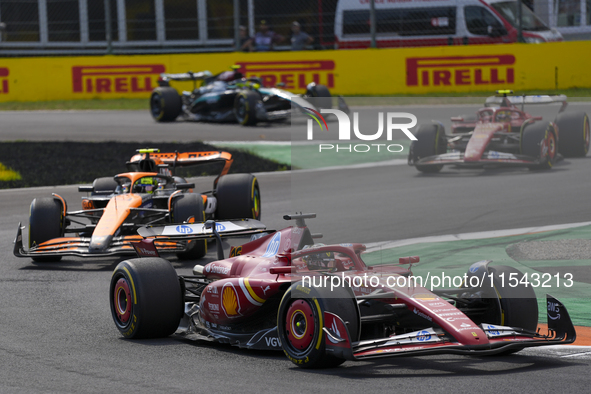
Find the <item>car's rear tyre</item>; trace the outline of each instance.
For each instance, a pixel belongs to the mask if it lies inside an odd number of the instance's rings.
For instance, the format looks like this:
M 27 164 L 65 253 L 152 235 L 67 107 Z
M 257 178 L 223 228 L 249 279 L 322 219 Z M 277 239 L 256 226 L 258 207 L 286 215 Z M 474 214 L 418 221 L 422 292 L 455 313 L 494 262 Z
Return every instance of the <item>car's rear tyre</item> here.
M 245 218 L 260 219 L 261 215 L 261 202 L 260 191 L 257 178 L 251 174 L 232 174 L 221 176 L 218 181 L 215 193 L 217 200 L 216 219 L 240 219 Z
M 205 221 L 204 205 L 202 196 L 198 194 L 185 193 L 173 199 L 171 206 L 171 223 L 182 223 L 188 221 L 195 223 L 201 223 Z M 201 258 L 207 254 L 207 240 L 191 240 L 187 242 L 187 250 L 176 254 L 178 258 L 182 260 L 197 259 Z
M 556 118 L 555 122 L 558 128 L 559 134 L 559 146 L 558 144 L 559 153 L 566 157 L 585 157 L 589 151 L 590 141 L 590 127 L 588 115 L 584 112 L 567 112 L 559 114 Z
M 326 352 L 325 336 L 323 332 L 325 310 L 339 316 L 347 325 L 351 342 L 357 341 L 359 336 L 360 324 L 359 314 L 354 296 L 350 290 L 343 287 L 338 287 L 331 291 L 327 288 L 304 288 L 299 282 L 292 285 L 284 295 L 279 306 L 277 326 L 279 338 L 284 352 L 289 359 L 297 366 L 303 368 L 326 368 L 335 367 L 341 364 L 346 360 L 334 356 Z
M 106 195 L 114 193 L 118 185 L 118 184 L 113 177 L 102 177 L 94 180 L 93 185 L 93 191 L 90 195 Z
M 552 168 L 557 156 L 557 144 L 556 133 L 553 127 L 548 123 L 539 122 L 531 124 L 525 126 L 521 133 L 520 149 L 522 154 L 538 160 L 539 164 L 528 166 L 532 170 L 544 170 Z
M 49 197 L 47 198 L 37 198 L 33 200 L 30 206 L 29 229 L 29 248 L 35 246 L 52 239 L 63 237 L 64 233 L 64 215 L 63 217 L 64 208 L 62 202 L 56 198 Z M 63 256 L 40 256 L 38 257 L 32 257 L 33 261 L 38 262 L 56 262 L 61 260 Z
M 249 126 L 256 125 L 258 121 L 256 114 L 257 103 L 258 104 L 260 100 L 260 96 L 257 92 L 250 90 L 243 90 L 236 95 L 234 103 L 234 114 L 238 123 L 245 126 Z
M 439 124 L 430 124 L 428 125 L 421 125 L 415 135 L 417 140 L 411 142 L 409 153 L 409 161 L 416 164 L 420 159 L 440 154 L 447 153 L 447 139 L 444 127 Z M 417 170 L 424 173 L 438 173 L 443 167 L 443 165 L 422 165 L 414 164 Z
M 110 286 L 110 306 L 113 320 L 117 328 L 125 338 L 161 338 L 173 334 L 177 329 L 183 313 L 183 297 L 179 280 L 175 270 L 167 260 L 160 258 L 138 258 L 124 261 L 118 264 L 112 276 Z
M 313 103 L 318 109 L 328 109 L 332 108 L 332 96 L 328 88 L 324 85 L 315 85 L 309 89 L 309 95 L 314 98 Z
M 152 117 L 158 122 L 169 122 L 175 120 L 181 112 L 182 108 L 182 100 L 175 88 L 169 87 L 158 87 L 153 90 L 150 99 L 150 109 Z

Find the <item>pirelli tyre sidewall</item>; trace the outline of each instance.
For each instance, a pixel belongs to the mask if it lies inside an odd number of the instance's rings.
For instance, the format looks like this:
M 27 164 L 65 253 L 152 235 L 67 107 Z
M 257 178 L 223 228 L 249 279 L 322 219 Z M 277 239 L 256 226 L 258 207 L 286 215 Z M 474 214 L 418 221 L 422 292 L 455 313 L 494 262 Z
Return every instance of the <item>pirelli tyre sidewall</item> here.
M 437 155 L 442 154 L 447 152 L 447 139 L 444 127 L 441 125 L 436 123 L 434 124 L 428 124 L 420 126 L 416 134 L 417 140 L 412 141 L 409 151 L 409 162 L 414 164 L 418 171 L 425 173 L 438 173 L 443 167 L 443 165 L 419 165 L 415 163 L 424 158 Z
M 488 266 L 488 272 L 482 276 L 483 279 L 478 290 L 482 292 L 483 300 L 488 306 L 486 311 L 479 314 L 475 322 L 522 328 L 535 332 L 538 322 L 538 305 L 535 291 L 531 285 L 526 285 L 524 278 L 524 273 L 513 267 L 500 265 Z M 466 275 L 471 276 L 470 271 Z
M 175 88 L 169 87 L 158 87 L 152 91 L 150 99 L 150 112 L 155 121 L 160 122 L 168 122 L 173 121 L 178 117 L 182 110 L 182 100 Z
M 258 121 L 256 108 L 257 104 L 260 100 L 260 95 L 258 92 L 251 90 L 242 90 L 236 95 L 234 103 L 234 114 L 238 123 L 245 126 L 252 126 L 256 125 Z
M 139 258 L 123 261 L 118 265 L 112 275 L 110 287 L 110 306 L 113 320 L 117 328 L 124 337 L 129 339 L 152 338 L 160 338 L 168 336 L 174 333 L 178 327 L 184 308 L 180 282 L 175 270 L 167 260 L 160 258 Z
M 291 362 L 302 368 L 330 368 L 342 364 L 345 360 L 326 353 L 325 335 L 323 331 L 324 323 L 324 312 L 329 311 L 336 314 L 348 323 L 348 328 L 353 341 L 357 341 L 359 333 L 359 316 L 354 297 L 351 292 L 344 288 L 334 288 L 340 294 L 331 293 L 329 298 L 330 290 L 324 288 L 306 287 L 302 286 L 300 281 L 292 285 L 283 296 L 279 307 L 277 324 L 279 336 L 284 353 Z
M 52 239 L 59 238 L 64 235 L 64 205 L 60 199 L 52 197 L 45 197 L 43 198 L 37 198 L 33 200 L 30 206 L 29 227 L 29 247 L 32 248 Z M 62 256 L 37 256 L 32 258 L 35 262 L 56 262 L 61 260 Z
M 251 174 L 228 174 L 220 177 L 216 186 L 215 193 L 217 200 L 216 219 L 237 219 L 250 218 L 260 220 L 261 214 L 261 196 L 257 178 Z
M 525 126 L 521 131 L 520 146 L 521 154 L 532 157 L 538 161 L 538 164 L 529 166 L 530 170 L 544 170 L 551 169 L 556 160 L 558 152 L 558 143 L 556 131 L 552 123 L 540 122 L 536 122 Z
M 555 122 L 558 128 L 559 136 L 559 143 L 558 147 L 561 154 L 566 157 L 585 157 L 588 152 L 590 144 L 590 131 L 589 116 L 584 112 L 578 111 L 576 112 L 568 112 L 560 113 L 556 118 Z
M 517 269 L 509 266 L 491 266 L 488 271 L 493 274 L 493 284 L 499 298 L 502 311 L 497 322 L 493 324 L 523 328 L 531 331 L 535 331 L 538 323 L 538 305 L 536 296 L 532 286 L 526 286 L 523 282 L 524 273 Z M 508 280 L 513 277 L 517 280 L 517 286 L 512 286 Z

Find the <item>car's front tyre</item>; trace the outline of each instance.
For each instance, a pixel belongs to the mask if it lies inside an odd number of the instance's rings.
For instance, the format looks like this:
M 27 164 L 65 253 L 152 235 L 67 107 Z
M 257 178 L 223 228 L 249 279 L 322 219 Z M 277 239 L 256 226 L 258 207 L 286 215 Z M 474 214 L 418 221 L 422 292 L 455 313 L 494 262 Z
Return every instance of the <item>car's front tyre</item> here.
M 291 285 L 281 300 L 278 313 L 277 328 L 283 351 L 290 361 L 299 367 L 308 369 L 336 367 L 346 361 L 326 352 L 325 335 L 323 331 L 325 311 L 331 312 L 339 316 L 347 325 L 351 341 L 357 341 L 360 328 L 360 321 L 354 295 L 344 287 L 337 287 L 332 291 L 327 288 L 313 287 L 309 288 L 305 287 L 299 282 Z
M 59 199 L 51 197 L 45 198 L 37 198 L 33 200 L 30 206 L 29 229 L 29 248 L 40 245 L 42 243 L 57 238 L 63 237 L 64 233 L 64 215 L 63 217 L 64 209 L 62 202 Z M 32 257 L 33 261 L 38 262 L 56 262 L 61 260 L 62 256 L 39 256 L 37 257 Z

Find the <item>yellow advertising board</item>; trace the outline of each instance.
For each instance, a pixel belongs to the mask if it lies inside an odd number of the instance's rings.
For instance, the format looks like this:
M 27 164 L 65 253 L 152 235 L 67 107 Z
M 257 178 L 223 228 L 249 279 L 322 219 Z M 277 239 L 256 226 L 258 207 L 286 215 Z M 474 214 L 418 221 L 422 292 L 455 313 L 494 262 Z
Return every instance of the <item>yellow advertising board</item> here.
M 580 53 L 591 53 L 591 41 L 553 43 L 457 46 L 437 47 L 287 52 L 248 53 L 173 54 L 165 55 L 7 58 L 0 59 L 0 101 L 34 101 L 102 98 L 148 98 L 162 72 L 175 73 L 208 70 L 215 73 L 225 70 L 232 64 L 239 64 L 244 75 L 261 77 L 267 87 L 283 83 L 286 89 L 297 93 L 304 92 L 307 84 L 314 81 L 328 86 L 333 94 L 350 95 L 388 95 L 491 91 L 501 88 L 509 88 L 517 91 L 537 89 L 544 90 L 574 88 L 591 88 L 591 74 L 586 69 L 587 65 Z M 192 82 L 173 85 L 181 90 L 193 88 Z

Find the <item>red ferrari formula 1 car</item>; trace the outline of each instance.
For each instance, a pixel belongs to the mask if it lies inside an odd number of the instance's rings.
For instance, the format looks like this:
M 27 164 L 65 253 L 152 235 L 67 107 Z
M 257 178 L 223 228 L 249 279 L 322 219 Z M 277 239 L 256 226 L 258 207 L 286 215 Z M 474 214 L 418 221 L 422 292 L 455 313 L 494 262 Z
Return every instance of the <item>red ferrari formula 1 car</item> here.
M 479 110 L 475 116 L 466 116 L 452 117 L 452 134 L 447 136 L 443 125 L 439 121 L 429 125 L 421 125 L 416 134 L 417 140 L 412 142 L 407 163 L 422 172 L 429 173 L 439 172 L 445 164 L 467 167 L 478 167 L 508 165 L 517 165 L 526 166 L 532 169 L 550 169 L 560 155 L 567 157 L 584 157 L 588 153 L 590 142 L 589 116 L 584 112 L 564 112 L 567 105 L 566 96 L 507 96 L 513 91 L 497 91 L 504 96 L 489 97 L 485 103 L 485 107 Z M 551 122 L 543 121 L 541 117 L 534 117 L 524 111 L 524 104 L 550 104 L 562 103 L 558 116 Z
M 138 226 L 153 224 L 180 223 L 186 222 L 197 223 L 213 218 L 220 219 L 254 218 L 259 219 L 261 211 L 259 186 L 256 177 L 251 174 L 227 174 L 233 160 L 231 154 L 219 151 L 207 152 L 159 153 L 157 149 L 141 149 L 127 164 L 129 172 L 110 177 L 96 179 L 92 186 L 80 186 L 79 191 L 89 193 L 82 200 L 82 210 L 68 211 L 66 202 L 60 195 L 36 199 L 31 203 L 29 223 L 29 250 L 24 250 L 22 238 L 22 229 L 20 223 L 15 241 L 14 254 L 18 257 L 29 257 L 38 262 L 58 261 L 64 256 L 94 257 L 135 254 L 130 242 L 141 240 L 137 233 Z M 214 182 L 213 190 L 202 193 L 192 193 L 194 185 L 174 174 L 175 168 L 217 162 L 223 165 L 223 169 Z M 159 249 L 164 252 L 174 252 L 181 259 L 194 259 L 202 257 L 207 251 L 206 241 L 183 241 L 174 242 L 157 242 Z
M 383 357 L 447 353 L 473 355 L 512 353 L 527 347 L 571 343 L 575 340 L 576 334 L 568 313 L 560 301 L 547 295 L 549 335 L 537 333 L 538 309 L 534 290 L 521 283 L 516 288 L 503 283 L 503 278 L 522 279 L 523 273 L 509 266 L 491 266 L 489 261 L 481 261 L 469 267 L 462 288 L 429 290 L 423 286 L 406 284 L 405 280 L 412 278 L 410 269 L 397 264 L 367 266 L 361 258 L 366 246 L 359 244 L 322 245 L 313 243 L 313 237 L 303 220 L 315 214 L 285 216 L 296 224 L 281 231 L 262 233 L 264 226 L 254 220 L 186 225 L 193 230 L 189 235 L 174 226 L 139 228 L 139 233 L 147 238 L 136 245 L 139 255 L 144 257 L 121 262 L 113 272 L 110 288 L 110 305 L 115 326 L 125 338 L 165 337 L 176 332 L 186 338 L 209 339 L 246 348 L 282 350 L 293 363 L 304 368 L 337 366 L 346 360 L 361 360 Z M 160 240 L 195 239 L 214 236 L 218 238 L 241 234 L 256 234 L 250 242 L 231 249 L 230 258 L 224 258 L 222 249 L 218 245 L 218 260 L 204 265 L 196 265 L 191 276 L 179 276 L 167 260 L 153 256 L 158 252 L 153 244 Z M 418 263 L 418 257 L 401 258 L 400 264 Z M 331 286 L 335 279 L 346 283 L 350 278 L 352 284 Z M 473 278 L 487 278 L 479 286 Z

